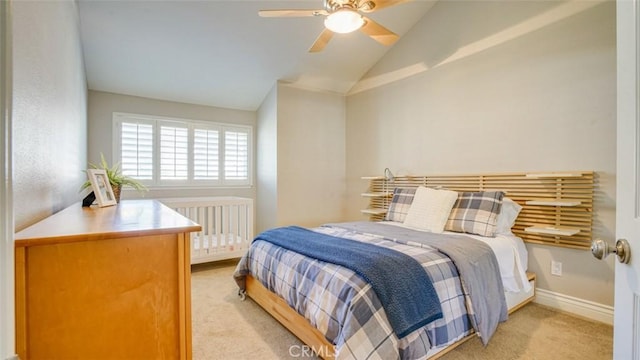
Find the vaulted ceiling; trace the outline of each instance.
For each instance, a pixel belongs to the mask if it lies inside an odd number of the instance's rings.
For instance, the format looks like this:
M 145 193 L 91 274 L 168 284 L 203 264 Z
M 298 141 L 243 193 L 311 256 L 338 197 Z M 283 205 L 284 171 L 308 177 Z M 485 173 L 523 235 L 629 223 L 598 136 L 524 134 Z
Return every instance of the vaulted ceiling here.
M 323 17 L 265 18 L 258 16 L 258 10 L 275 9 L 322 9 L 322 0 L 290 1 L 198 1 L 184 0 L 150 1 L 78 0 L 84 56 L 89 89 L 173 101 L 237 109 L 256 110 L 277 80 L 305 88 L 323 90 L 344 94 L 391 48 L 379 44 L 363 33 L 336 34 L 323 51 L 309 54 L 308 50 L 323 29 Z M 433 1 L 415 0 L 372 12 L 368 16 L 402 37 L 433 5 Z

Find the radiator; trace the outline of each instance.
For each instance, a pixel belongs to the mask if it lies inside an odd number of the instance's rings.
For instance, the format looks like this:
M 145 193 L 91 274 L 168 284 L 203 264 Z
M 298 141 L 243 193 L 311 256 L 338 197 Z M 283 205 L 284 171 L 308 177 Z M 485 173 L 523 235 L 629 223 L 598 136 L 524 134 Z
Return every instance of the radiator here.
M 191 233 L 191 264 L 195 264 L 242 257 L 253 239 L 253 200 L 249 198 L 233 197 L 203 197 L 201 198 L 173 198 L 159 199 L 162 203 L 202 226 L 202 231 Z

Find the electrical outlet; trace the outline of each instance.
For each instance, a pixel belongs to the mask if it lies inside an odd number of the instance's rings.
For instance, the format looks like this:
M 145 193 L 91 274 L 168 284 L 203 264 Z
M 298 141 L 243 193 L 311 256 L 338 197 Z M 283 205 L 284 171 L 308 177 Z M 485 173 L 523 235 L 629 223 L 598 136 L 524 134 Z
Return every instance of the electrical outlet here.
M 557 276 L 562 276 L 562 263 L 558 261 L 553 261 L 552 259 L 551 264 L 551 274 Z

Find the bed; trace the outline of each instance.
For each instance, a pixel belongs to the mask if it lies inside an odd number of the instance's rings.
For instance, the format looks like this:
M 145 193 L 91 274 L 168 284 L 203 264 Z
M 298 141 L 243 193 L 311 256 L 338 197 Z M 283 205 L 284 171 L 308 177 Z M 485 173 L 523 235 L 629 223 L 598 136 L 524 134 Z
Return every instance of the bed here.
M 505 198 L 502 192 L 484 192 L 462 193 L 420 187 L 416 189 L 396 189 L 385 221 L 328 224 L 312 229 L 286 227 L 268 230 L 259 235 L 238 264 L 234 276 L 242 295 L 247 294 L 323 358 L 354 359 L 420 359 L 437 357 L 463 341 L 477 335 L 485 345 L 499 324 L 507 319 L 507 314 L 533 299 L 535 277 L 526 273 L 527 256 L 523 241 L 509 231 L 519 210 L 517 204 Z M 397 254 L 399 262 L 386 263 Z

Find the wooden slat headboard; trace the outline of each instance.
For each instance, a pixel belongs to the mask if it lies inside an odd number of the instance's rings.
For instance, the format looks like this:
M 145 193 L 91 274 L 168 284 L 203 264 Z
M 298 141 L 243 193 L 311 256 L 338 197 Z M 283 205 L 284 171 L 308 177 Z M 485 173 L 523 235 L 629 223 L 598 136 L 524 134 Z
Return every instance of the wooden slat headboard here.
M 589 249 L 592 237 L 594 182 L 594 171 L 569 171 L 565 172 L 546 172 L 510 173 L 455 175 L 398 176 L 388 180 L 384 177 L 362 177 L 369 181 L 369 188 L 363 195 L 369 199 L 369 207 L 362 211 L 373 221 L 383 220 L 392 197 L 393 191 L 396 187 L 411 188 L 422 186 L 460 191 L 480 191 L 503 190 L 506 195 L 523 207 L 512 229 L 513 233 L 527 242 L 579 249 Z

